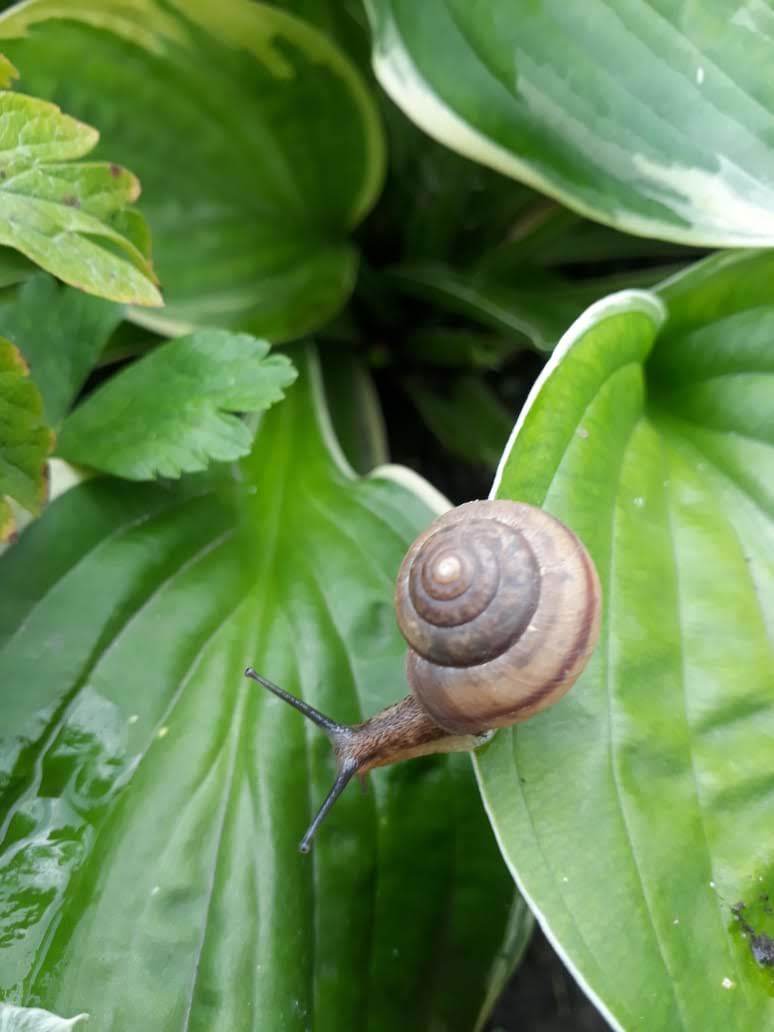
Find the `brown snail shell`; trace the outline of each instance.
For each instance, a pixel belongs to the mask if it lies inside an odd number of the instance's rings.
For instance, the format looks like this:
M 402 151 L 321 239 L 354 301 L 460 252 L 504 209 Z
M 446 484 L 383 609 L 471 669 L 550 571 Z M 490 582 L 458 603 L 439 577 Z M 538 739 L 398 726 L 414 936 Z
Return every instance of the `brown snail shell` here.
M 523 721 L 558 700 L 579 676 L 596 643 L 599 634 L 601 590 L 593 562 L 577 536 L 549 513 L 524 503 L 498 500 L 471 502 L 457 507 L 435 521 L 412 545 L 400 568 L 395 595 L 398 624 L 409 646 L 406 669 L 411 690 L 436 723 L 451 733 L 470 734 Z

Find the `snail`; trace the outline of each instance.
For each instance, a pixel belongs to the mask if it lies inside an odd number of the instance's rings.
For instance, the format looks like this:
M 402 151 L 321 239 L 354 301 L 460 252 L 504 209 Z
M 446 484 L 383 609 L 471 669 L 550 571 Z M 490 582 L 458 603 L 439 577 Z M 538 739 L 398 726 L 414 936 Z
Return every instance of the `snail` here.
M 244 674 L 290 704 L 329 735 L 337 763 L 336 781 L 299 845 L 307 853 L 316 830 L 354 774 L 363 777 L 373 768 L 431 753 L 475 749 L 489 739 L 497 728 L 524 721 L 560 699 L 580 675 L 595 646 L 599 631 L 601 590 L 593 562 L 577 536 L 549 513 L 524 503 L 500 500 L 468 502 L 437 518 L 409 549 L 398 573 L 395 595 L 396 620 L 409 647 L 405 668 L 411 693 L 357 726 L 338 723 L 247 667 Z

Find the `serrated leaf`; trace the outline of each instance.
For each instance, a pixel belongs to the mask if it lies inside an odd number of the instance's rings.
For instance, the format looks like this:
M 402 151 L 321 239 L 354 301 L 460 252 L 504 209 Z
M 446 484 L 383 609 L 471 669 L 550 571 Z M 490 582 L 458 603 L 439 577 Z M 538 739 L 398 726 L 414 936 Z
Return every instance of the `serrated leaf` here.
M 49 276 L 39 273 L 18 289 L 14 297 L 0 303 L 0 332 L 18 345 L 29 365 L 37 387 L 42 394 L 46 417 L 50 425 L 57 426 L 64 417 L 102 351 L 110 335 L 122 318 L 122 307 L 71 288 L 61 287 Z
M 382 135 L 374 104 L 357 71 L 331 40 L 303 21 L 273 7 L 244 0 L 225 0 L 215 6 L 207 0 L 163 4 L 148 0 L 128 5 L 122 0 L 83 0 L 70 8 L 35 0 L 0 16 L 0 36 L 8 53 L 21 64 L 24 88 L 54 98 L 69 111 L 86 115 L 99 124 L 102 136 L 99 151 L 136 169 L 144 185 L 140 206 L 150 223 L 154 242 L 154 259 L 165 293 L 165 312 L 134 311 L 134 318 L 162 332 L 182 333 L 195 326 L 232 326 L 275 339 L 295 338 L 327 321 L 345 301 L 353 284 L 358 259 L 347 235 L 370 207 L 380 187 L 384 160 Z
M 766 1028 L 774 1026 L 771 971 L 757 965 L 750 936 L 774 934 L 761 898 L 774 891 L 774 867 L 770 852 L 770 744 L 774 730 L 774 492 L 773 253 L 723 255 L 682 274 L 655 293 L 625 292 L 596 303 L 568 332 L 541 377 L 503 461 L 494 493 L 542 505 L 566 521 L 589 546 L 603 583 L 604 617 L 600 645 L 580 681 L 561 703 L 523 726 L 500 733 L 476 762 L 486 806 L 512 872 L 564 959 L 614 1027 L 647 1030 Z M 750 908 L 747 929 L 732 908 L 738 901 Z
M 4 496 L 10 496 L 31 513 L 39 513 L 46 498 L 47 488 L 45 461 L 53 445 L 54 435 L 44 422 L 42 400 L 39 391 L 28 375 L 28 368 L 18 349 L 7 340 L 0 338 L 0 540 L 6 539 L 13 528 L 11 513 Z
M 167 343 L 110 378 L 66 418 L 59 435 L 57 453 L 71 462 L 84 464 L 128 479 L 143 480 L 158 476 L 173 477 L 206 469 L 210 461 L 233 461 L 249 453 L 253 437 L 247 425 L 236 413 L 263 411 L 281 399 L 296 375 L 287 356 L 269 353 L 269 344 L 248 335 L 208 329 Z
M 65 115 L 53 104 L 20 94 L 0 91 L 0 244 L 10 246 L 62 280 L 81 289 L 115 300 L 150 306 L 162 304 L 148 259 L 126 238 L 109 225 L 110 217 L 139 196 L 139 183 L 133 175 L 117 165 L 96 163 L 65 164 L 91 151 L 99 138 L 96 130 Z
M 303 375 L 286 400 L 261 419 L 253 453 L 216 495 L 97 478 L 59 497 L 0 563 L 0 998 L 38 1002 L 59 1013 L 87 1010 L 97 1030 L 176 1032 L 182 1027 L 222 1029 L 468 1031 L 475 1020 L 496 952 L 511 957 L 520 936 L 506 935 L 513 888 L 489 836 L 466 757 L 426 758 L 375 773 L 369 795 L 346 791 L 308 858 L 298 854 L 298 842 L 314 806 L 328 788 L 333 769 L 329 744 L 294 712 L 241 676 L 247 662 L 342 720 L 358 719 L 402 694 L 405 650 L 392 613 L 393 580 L 407 545 L 432 516 L 438 497 L 407 470 L 357 480 L 337 459 L 315 365 L 302 361 Z M 500 979 L 509 962 L 497 956 Z
M 620 4 L 605 0 L 586 0 L 582 5 L 550 0 L 521 5 L 508 0 L 424 0 L 367 0 L 374 36 L 374 63 L 377 76 L 392 99 L 426 132 L 455 150 L 553 196 L 578 212 L 638 235 L 709 245 L 765 245 L 774 242 L 774 156 L 770 135 L 774 88 L 768 71 L 774 60 L 768 5 L 734 14 L 722 4 Z
M 17 1007 L 12 1005 L 0 1003 L 0 1032 L 68 1032 L 89 1019 L 87 1014 L 78 1014 L 69 1020 L 38 1008 Z

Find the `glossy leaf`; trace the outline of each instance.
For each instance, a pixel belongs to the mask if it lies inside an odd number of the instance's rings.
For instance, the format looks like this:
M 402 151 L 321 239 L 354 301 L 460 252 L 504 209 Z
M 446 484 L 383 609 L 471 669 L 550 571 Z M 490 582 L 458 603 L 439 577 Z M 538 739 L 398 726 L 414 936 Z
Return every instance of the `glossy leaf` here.
M 581 680 L 560 704 L 526 724 L 500 733 L 476 761 L 485 802 L 511 871 L 562 956 L 614 1027 L 629 1029 L 764 1029 L 774 1024 L 771 971 L 759 967 L 733 904 L 750 906 L 749 926 L 758 934 L 774 933 L 760 898 L 774 891 L 774 869 L 770 854 L 772 687 L 774 620 L 774 407 L 774 253 L 719 255 L 651 293 L 625 292 L 597 303 L 569 329 L 537 385 L 505 455 L 493 493 L 545 506 L 573 527 L 592 552 L 603 584 L 604 616 L 600 645 Z
M 110 335 L 122 318 L 122 307 L 71 288 L 61 287 L 49 276 L 38 273 L 22 286 L 13 297 L 0 303 L 0 332 L 18 345 L 30 367 L 35 383 L 42 394 L 47 421 L 55 427 L 61 422 L 105 346 Z
M 242 0 L 162 2 L 155 0 L 83 0 L 69 9 L 45 0 L 35 0 L 0 16 L 2 47 L 22 69 L 22 87 L 51 97 L 101 126 L 101 149 L 115 160 L 130 160 L 143 181 L 142 209 L 152 229 L 155 261 L 166 297 L 164 313 L 133 312 L 135 319 L 164 332 L 204 325 L 236 326 L 275 340 L 298 336 L 328 320 L 345 301 L 353 283 L 358 258 L 346 236 L 371 206 L 382 181 L 383 151 L 382 134 L 372 100 L 354 67 L 329 39 L 308 24 L 274 7 Z
M 428 486 L 404 469 L 357 480 L 343 463 L 329 428 L 315 366 L 302 361 L 299 382 L 261 421 L 252 455 L 212 494 L 98 478 L 64 493 L 0 561 L 0 830 L 0 998 L 68 1014 L 88 1010 L 94 1027 L 113 1031 L 196 1029 L 471 1029 L 495 961 L 498 981 L 519 942 L 508 923 L 513 888 L 489 834 L 466 757 L 426 758 L 375 773 L 367 796 L 351 787 L 339 801 L 308 858 L 297 853 L 300 836 L 333 775 L 332 757 L 325 736 L 241 675 L 247 662 L 341 720 L 357 720 L 404 693 L 404 650 L 392 612 L 393 581 L 406 547 L 441 502 Z
M 99 137 L 96 130 L 63 114 L 55 105 L 27 96 L 0 90 L 0 244 L 15 248 L 41 267 L 80 289 L 115 300 L 156 307 L 162 303 L 149 261 L 128 237 L 111 225 L 118 213 L 139 196 L 141 186 L 134 175 L 114 163 L 68 163 L 92 151 Z
M 57 453 L 65 459 L 133 480 L 173 477 L 204 470 L 211 461 L 233 461 L 249 453 L 253 434 L 237 413 L 263 411 L 284 397 L 284 391 L 296 377 L 288 356 L 269 353 L 268 343 L 246 335 L 220 330 L 204 330 L 166 343 L 123 370 L 119 371 L 85 400 L 65 421 L 58 439 Z
M 735 13 L 718 0 L 697 4 L 620 4 L 605 0 L 571 4 L 556 0 L 516 4 L 508 0 L 366 0 L 374 34 L 374 60 L 377 77 L 395 102 L 426 132 L 457 151 L 543 191 L 582 214 L 639 235 L 707 245 L 771 244 L 774 239 L 774 162 L 770 126 L 774 87 L 768 71 L 774 61 L 774 43 L 767 4 L 740 7 Z
M 0 337 L 0 540 L 6 539 L 13 531 L 15 523 L 6 495 L 34 514 L 40 512 L 47 493 L 45 462 L 53 444 L 53 434 L 44 421 L 42 400 L 38 389 L 29 377 L 28 368 L 18 349 L 10 342 Z

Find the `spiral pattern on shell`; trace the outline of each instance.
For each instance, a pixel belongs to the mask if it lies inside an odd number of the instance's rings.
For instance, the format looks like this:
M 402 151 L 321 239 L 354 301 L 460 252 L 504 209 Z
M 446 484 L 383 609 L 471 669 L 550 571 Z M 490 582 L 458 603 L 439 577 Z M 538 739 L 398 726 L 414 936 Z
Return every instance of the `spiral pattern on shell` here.
M 524 720 L 559 699 L 579 676 L 598 638 L 601 592 L 594 565 L 579 539 L 562 523 L 538 508 L 511 501 L 481 501 L 464 504 L 439 518 L 413 543 L 400 569 L 396 589 L 396 610 L 400 629 L 408 643 L 407 674 L 411 689 L 438 725 L 453 733 L 474 733 Z

